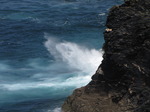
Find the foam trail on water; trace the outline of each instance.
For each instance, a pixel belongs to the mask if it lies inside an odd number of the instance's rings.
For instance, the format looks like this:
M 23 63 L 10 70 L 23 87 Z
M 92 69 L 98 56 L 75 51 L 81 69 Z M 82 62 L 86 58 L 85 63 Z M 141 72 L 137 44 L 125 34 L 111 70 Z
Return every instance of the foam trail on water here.
M 35 82 L 29 83 L 31 82 L 26 83 L 22 83 L 10 84 L 1 84 L 0 87 L 2 89 L 11 91 L 24 90 L 30 89 L 43 88 L 51 88 L 60 89 L 68 87 L 79 87 L 83 85 L 88 83 L 90 80 L 90 76 L 86 75 L 88 76 L 81 76 L 83 75 L 79 76 L 80 75 L 69 78 L 65 79 L 67 80 L 61 81 L 57 81 L 60 80 L 56 78 L 55 80 L 54 78 L 52 82 L 52 80 L 48 80 L 40 82 Z

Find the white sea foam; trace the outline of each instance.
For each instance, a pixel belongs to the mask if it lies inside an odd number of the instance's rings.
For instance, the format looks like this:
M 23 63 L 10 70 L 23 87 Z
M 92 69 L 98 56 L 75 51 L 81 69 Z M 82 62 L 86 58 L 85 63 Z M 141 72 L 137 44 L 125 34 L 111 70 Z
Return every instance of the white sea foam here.
M 86 75 L 88 76 L 79 76 L 80 75 L 73 77 L 65 79 L 67 80 L 61 81 L 57 81 L 60 79 L 55 78 L 57 79 L 43 81 L 41 82 L 24 83 L 8 84 L 2 84 L 1 83 L 0 88 L 11 91 L 22 90 L 31 89 L 35 88 L 33 89 L 40 88 L 51 88 L 60 89 L 64 89 L 68 87 L 78 87 L 82 86 L 86 84 L 90 81 L 90 76 Z
M 56 108 L 53 110 L 49 110 L 45 112 L 61 112 L 61 108 Z
M 2 84 L 1 83 L 0 88 L 12 91 L 21 90 L 31 89 L 35 88 L 47 88 L 64 89 L 70 87 L 80 87 L 87 84 L 91 79 L 91 75 L 93 75 L 96 70 L 101 62 L 102 60 L 102 51 L 100 50 L 93 49 L 89 49 L 85 47 L 79 45 L 75 43 L 67 42 L 60 42 L 57 40 L 51 37 L 46 34 L 45 36 L 47 40 L 44 44 L 47 49 L 51 55 L 55 58 L 56 62 L 50 66 L 55 66 L 53 67 L 55 68 L 54 72 L 51 72 L 52 69 L 53 71 L 53 68 L 50 68 L 50 69 L 50 73 L 54 73 L 51 75 L 58 75 L 55 77 L 50 77 L 47 72 L 49 72 L 48 69 L 49 66 L 44 68 L 45 67 L 43 67 L 41 72 L 34 74 L 29 78 L 33 79 L 39 79 L 39 81 L 12 83 L 13 84 Z M 61 68 L 59 65 L 67 67 L 70 67 L 67 69 L 76 70 L 73 74 L 77 74 L 75 75 L 67 77 L 69 78 L 62 79 L 63 76 L 61 76 L 62 74 L 59 76 L 59 72 L 56 71 L 61 71 L 62 68 L 63 70 L 63 67 Z M 30 64 L 39 70 L 41 67 L 36 65 L 36 63 L 34 63 Z M 3 68 L 4 70 L 5 68 L 6 70 L 7 66 Z M 43 71 L 46 70 L 46 73 Z M 64 75 L 66 74 L 65 72 Z M 72 73 L 67 73 L 70 74 Z
M 55 112 L 61 112 L 61 108 L 56 108 L 52 111 Z
M 59 42 L 55 40 L 47 35 L 46 34 L 47 41 L 45 42 L 45 46 L 50 53 L 51 54 L 55 57 L 56 60 L 60 59 L 70 66 L 71 67 L 85 72 L 91 74 L 89 73 L 94 73 L 101 62 L 102 60 L 102 50 L 90 49 L 88 49 L 82 46 L 77 45 L 79 44 L 68 42 Z
M 102 16 L 106 15 L 106 13 L 105 13 L 101 13 L 97 15 Z

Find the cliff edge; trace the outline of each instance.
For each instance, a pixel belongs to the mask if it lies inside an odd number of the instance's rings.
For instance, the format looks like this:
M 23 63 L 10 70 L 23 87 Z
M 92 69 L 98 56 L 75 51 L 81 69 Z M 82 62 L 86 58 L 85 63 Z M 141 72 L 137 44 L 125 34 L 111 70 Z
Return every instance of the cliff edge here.
M 103 48 L 104 52 L 102 64 L 99 67 L 96 72 L 92 77 L 92 81 L 86 86 L 75 90 L 72 95 L 67 98 L 62 107 L 62 112 L 150 112 L 150 0 L 125 0 L 125 3 L 119 6 L 115 6 L 111 9 L 107 19 L 106 25 L 107 29 L 104 33 L 104 37 L 105 41 Z

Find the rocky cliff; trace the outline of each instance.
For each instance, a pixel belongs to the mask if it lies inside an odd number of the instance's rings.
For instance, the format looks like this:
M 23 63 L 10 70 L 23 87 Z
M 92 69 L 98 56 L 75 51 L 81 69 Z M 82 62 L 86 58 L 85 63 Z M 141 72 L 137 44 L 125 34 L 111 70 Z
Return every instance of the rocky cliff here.
M 107 19 L 106 25 L 107 29 L 104 33 L 104 37 L 105 41 L 103 48 L 104 52 L 102 64 L 99 67 L 95 74 L 93 75 L 92 80 L 87 86 L 77 89 L 73 93 L 65 102 L 62 108 L 63 112 L 150 112 L 150 0 L 125 0 L 125 3 L 119 6 L 115 6 L 111 9 Z

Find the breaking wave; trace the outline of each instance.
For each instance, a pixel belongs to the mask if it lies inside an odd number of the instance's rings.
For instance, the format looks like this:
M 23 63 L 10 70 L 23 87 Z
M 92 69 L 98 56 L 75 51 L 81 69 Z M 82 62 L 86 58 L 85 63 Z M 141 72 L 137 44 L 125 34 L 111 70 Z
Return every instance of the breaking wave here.
M 0 85 L 0 88 L 4 90 L 14 91 L 19 90 L 35 89 L 40 88 L 58 88 L 56 89 L 71 87 L 79 87 L 87 84 L 91 79 L 91 75 L 93 75 L 96 70 L 101 62 L 102 60 L 102 52 L 101 50 L 91 49 L 84 47 L 75 43 L 69 42 L 61 42 L 51 37 L 46 34 L 45 33 L 45 37 L 47 40 L 44 44 L 46 48 L 49 52 L 54 58 L 55 60 L 53 64 L 46 66 L 48 67 L 38 66 L 40 65 L 40 61 L 36 60 L 37 62 L 33 64 L 31 60 L 32 69 L 27 70 L 29 73 L 33 69 L 39 73 L 34 73 L 29 77 L 31 81 L 26 82 L 22 81 L 23 82 L 5 83 Z M 5 70 L 8 68 L 5 64 L 1 70 Z M 32 80 L 34 79 L 38 79 L 38 81 Z M 51 76 L 55 76 L 56 77 L 51 77 Z
M 61 60 L 67 64 L 71 67 L 75 69 L 77 69 L 85 72 L 89 74 L 92 73 L 94 73 L 101 62 L 102 60 L 102 50 L 90 49 L 87 48 L 79 45 L 75 43 L 67 42 L 59 42 L 53 38 L 48 36 L 47 33 L 45 36 L 47 40 L 45 43 L 45 46 L 50 53 L 52 55 L 53 55 L 56 60 Z

